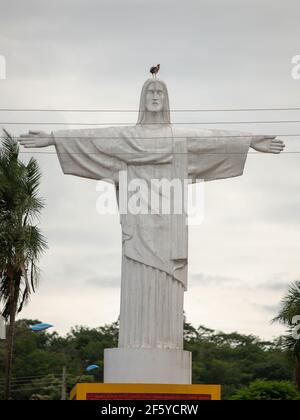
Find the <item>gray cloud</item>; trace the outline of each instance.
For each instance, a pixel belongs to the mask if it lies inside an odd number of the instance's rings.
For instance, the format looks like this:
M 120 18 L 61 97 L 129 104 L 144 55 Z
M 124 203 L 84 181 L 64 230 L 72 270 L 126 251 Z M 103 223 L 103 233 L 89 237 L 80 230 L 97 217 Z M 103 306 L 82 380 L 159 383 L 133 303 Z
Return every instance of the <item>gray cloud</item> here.
M 264 283 L 259 286 L 262 289 L 273 291 L 279 291 L 284 293 L 287 289 L 290 283 L 288 282 L 279 282 L 278 281 L 274 282 Z
M 200 286 L 207 287 L 213 286 L 220 287 L 218 286 L 224 287 L 236 285 L 240 285 L 241 283 L 240 279 L 236 278 L 232 278 L 223 276 L 215 275 L 211 275 L 203 273 L 193 273 L 189 275 L 189 280 L 190 286 Z
M 253 307 L 259 310 L 261 310 L 270 314 L 274 317 L 277 315 L 280 309 L 280 304 L 270 305 L 261 305 L 253 304 Z
M 98 276 L 100 277 L 93 277 L 86 280 L 86 284 L 91 287 L 100 289 L 103 288 L 110 288 L 114 289 L 115 288 L 119 289 L 120 287 L 121 281 L 120 276 L 106 275 L 108 274 L 102 273 Z

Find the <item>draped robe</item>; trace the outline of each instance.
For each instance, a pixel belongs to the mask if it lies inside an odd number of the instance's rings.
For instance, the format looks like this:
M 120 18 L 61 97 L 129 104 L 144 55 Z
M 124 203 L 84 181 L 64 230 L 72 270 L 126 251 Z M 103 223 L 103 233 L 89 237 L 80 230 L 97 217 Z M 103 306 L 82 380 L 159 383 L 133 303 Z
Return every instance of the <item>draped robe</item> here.
M 57 153 L 63 173 L 96 180 L 109 180 L 115 184 L 118 193 L 120 171 L 126 171 L 128 183 L 135 179 L 143 179 L 149 186 L 152 179 L 183 180 L 189 179 L 193 181 L 202 180 L 207 181 L 234 177 L 242 175 L 251 141 L 251 135 L 215 130 L 206 130 L 179 128 L 163 124 L 156 127 L 143 125 L 115 127 L 101 129 L 61 130 L 53 133 Z M 183 304 L 184 292 L 187 288 L 188 246 L 188 230 L 185 213 L 175 214 L 121 214 L 122 244 L 121 304 L 120 317 L 119 348 L 150 348 L 183 349 Z

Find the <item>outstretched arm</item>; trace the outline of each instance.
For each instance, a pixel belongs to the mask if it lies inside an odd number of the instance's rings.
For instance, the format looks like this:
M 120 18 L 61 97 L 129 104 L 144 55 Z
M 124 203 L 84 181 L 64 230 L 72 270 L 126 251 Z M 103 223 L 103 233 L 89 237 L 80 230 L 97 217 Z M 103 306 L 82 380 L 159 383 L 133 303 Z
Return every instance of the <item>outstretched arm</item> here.
M 259 152 L 266 153 L 279 154 L 284 151 L 285 147 L 285 145 L 283 141 L 276 138 L 277 137 L 271 136 L 254 136 L 252 139 L 250 147 Z
M 105 135 L 106 131 L 102 130 L 62 130 L 48 134 L 44 132 L 36 131 L 31 131 L 27 134 L 20 136 L 18 140 L 20 144 L 26 148 L 41 148 L 51 146 L 55 146 L 58 158 L 64 173 L 67 174 L 92 179 L 108 179 L 114 182 L 118 181 L 118 172 L 124 166 L 122 162 L 116 158 L 105 153 L 106 149 L 110 149 L 110 144 L 105 137 L 100 137 Z M 97 142 L 105 146 L 103 151 L 97 146 Z
M 189 177 L 195 180 L 199 179 L 210 180 L 229 178 L 242 175 L 243 173 L 248 153 L 250 147 L 259 152 L 278 154 L 284 150 L 285 146 L 284 142 L 273 136 L 262 136 L 236 132 L 232 132 L 217 130 L 190 130 L 186 135 L 188 138 L 189 164 Z

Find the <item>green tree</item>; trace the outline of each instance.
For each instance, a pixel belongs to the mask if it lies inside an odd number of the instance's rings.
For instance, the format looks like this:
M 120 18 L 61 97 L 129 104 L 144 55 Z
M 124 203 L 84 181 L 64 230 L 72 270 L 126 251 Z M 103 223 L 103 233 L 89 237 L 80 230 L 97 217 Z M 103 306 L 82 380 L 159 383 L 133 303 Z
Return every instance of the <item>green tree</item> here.
M 294 385 L 289 382 L 285 381 L 273 381 L 257 380 L 246 387 L 240 390 L 234 395 L 229 399 L 234 400 L 274 400 L 300 400 L 300 395 L 295 388 Z
M 21 312 L 23 307 L 28 301 L 37 284 L 39 273 L 37 265 L 39 259 L 46 246 L 46 242 L 39 229 L 35 224 L 43 207 L 43 202 L 39 197 L 39 187 L 41 175 L 37 162 L 32 158 L 27 165 L 19 161 L 19 148 L 17 142 L 5 131 L 5 137 L 0 150 L 0 298 L 4 306 L 2 314 L 9 323 L 7 342 L 6 375 L 5 398 L 9 400 L 10 394 L 14 346 L 15 322 L 17 313 Z
M 38 320 L 18 320 L 16 324 L 14 368 L 13 374 L 12 397 L 17 400 L 40 399 L 48 399 L 53 400 L 60 399 L 63 366 L 67 368 L 67 392 L 69 393 L 75 384 L 79 382 L 103 382 L 103 357 L 104 349 L 116 347 L 118 342 L 118 323 L 95 328 L 75 327 L 65 336 L 61 336 L 54 332 L 45 331 L 37 334 L 30 331 L 29 326 L 38 322 Z M 212 384 L 219 383 L 222 387 L 222 399 L 229 399 L 241 389 L 247 387 L 256 380 L 292 382 L 294 359 L 287 357 L 288 351 L 282 347 L 282 337 L 270 342 L 261 341 L 256 337 L 234 333 L 226 334 L 209 329 L 202 326 L 198 329 L 186 323 L 185 334 L 185 349 L 193 352 L 193 383 Z M 4 378 L 2 371 L 4 367 L 2 360 L 4 356 L 4 345 L 0 341 L 0 399 L 3 398 L 3 384 Z M 100 368 L 87 375 L 86 366 L 96 363 Z
M 295 380 L 298 388 L 300 391 L 300 338 L 297 337 L 299 329 L 296 324 L 299 322 L 300 312 L 300 281 L 297 281 L 290 286 L 288 291 L 285 297 L 283 298 L 280 311 L 278 315 L 274 320 L 280 322 L 288 327 L 287 335 L 284 337 L 283 344 L 284 347 L 293 353 L 295 360 Z
M 213 331 L 201 326 L 197 330 L 186 323 L 185 345 L 185 349 L 192 352 L 193 356 L 193 383 L 212 384 L 218 383 L 222 385 L 222 395 L 223 399 L 228 399 L 239 389 L 246 386 L 257 379 L 274 380 L 292 380 L 292 362 L 286 356 L 286 350 L 282 348 L 281 341 L 279 339 L 273 342 L 265 342 L 254 336 L 249 336 L 236 333 L 225 334 L 221 332 Z

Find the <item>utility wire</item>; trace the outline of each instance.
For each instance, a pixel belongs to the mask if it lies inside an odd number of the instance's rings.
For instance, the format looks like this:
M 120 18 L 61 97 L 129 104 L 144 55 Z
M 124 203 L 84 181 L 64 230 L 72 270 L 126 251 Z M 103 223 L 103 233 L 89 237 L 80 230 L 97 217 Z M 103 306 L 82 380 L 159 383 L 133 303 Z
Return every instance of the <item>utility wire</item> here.
M 300 120 L 276 120 L 272 121 L 217 121 L 207 122 L 183 122 L 163 123 L 162 122 L 156 123 L 151 123 L 151 125 L 225 125 L 248 124 L 285 124 L 300 123 Z M 95 123 L 89 123 L 67 122 L 0 122 L 1 125 L 46 125 L 69 126 L 125 126 L 137 125 L 136 123 L 130 122 L 129 123 L 123 122 L 117 122 Z
M 48 387 L 46 383 L 45 385 L 39 386 L 41 385 L 28 386 L 17 388 L 11 388 L 12 393 L 13 392 L 28 391 L 37 389 L 41 389 L 46 388 Z M 59 383 L 49 383 L 48 385 L 51 387 L 61 387 L 61 384 Z
M 128 109 L 63 109 L 29 108 L 0 108 L 0 112 L 57 112 L 92 113 L 136 113 L 140 110 Z M 237 108 L 209 109 L 172 109 L 162 111 L 164 112 L 176 112 L 180 113 L 183 112 L 253 112 L 276 111 L 299 111 L 300 107 L 283 107 L 281 108 Z M 151 112 L 146 110 L 142 112 Z
M 20 380 L 14 380 L 10 382 L 14 385 L 17 385 L 26 383 L 30 383 L 33 381 L 38 382 L 48 380 L 56 379 L 60 378 L 61 374 L 60 376 L 58 375 L 49 374 L 39 378 L 24 379 Z M 0 386 L 4 386 L 2 385 L 5 384 L 5 381 L 1 381 Z M 49 377 L 50 376 L 52 377 Z
M 21 388 L 29 386 L 43 386 L 48 384 L 60 382 L 61 380 L 61 378 L 54 378 L 56 379 L 48 380 L 46 379 L 42 381 L 29 382 L 21 384 L 12 384 L 11 388 Z M 4 388 L 3 384 L 1 387 L 3 387 Z
M 262 135 L 250 135 L 228 135 L 206 136 L 191 136 L 183 137 L 194 139 L 210 139 L 233 138 L 262 137 Z M 163 154 L 168 152 L 162 151 L 154 152 L 142 151 L 137 153 L 129 152 L 116 153 L 116 155 L 134 155 L 138 156 L 145 155 L 149 153 L 156 154 Z M 150 139 L 173 139 L 177 138 L 179 139 L 184 138 L 181 136 L 162 136 L 160 137 L 131 137 L 134 139 L 139 139 L 143 140 Z M 239 154 L 241 153 L 223 152 L 200 152 L 197 154 L 206 155 L 216 155 Z M 72 152 L 70 153 L 62 153 L 60 154 L 73 155 L 99 155 L 103 152 L 80 152 L 76 153 Z M 116 137 L 83 137 L 80 139 L 103 139 L 101 140 L 121 139 L 117 135 Z M 20 154 L 39 154 L 56 155 L 56 152 L 31 152 L 21 151 Z M 300 137 L 300 134 L 282 134 L 278 136 L 287 137 Z M 79 136 L 64 136 L 62 137 L 55 137 L 62 139 L 77 139 Z M 183 155 L 190 154 L 182 152 L 180 153 L 175 152 L 171 155 L 177 155 L 175 154 Z M 300 152 L 284 152 L 287 154 L 293 154 L 300 153 Z M 36 139 L 44 139 L 44 137 L 32 136 Z M 260 154 L 260 152 L 249 152 L 249 154 Z M 277 135 L 269 135 L 266 137 L 277 137 Z M 14 139 L 20 139 L 20 137 L 11 137 Z M 4 139 L 7 137 L 0 137 L 0 139 Z
M 12 378 L 12 381 L 16 381 L 26 379 L 34 380 L 36 378 L 44 378 L 49 376 L 50 375 L 57 376 L 61 376 L 61 373 L 48 373 L 50 374 L 36 375 L 30 376 L 18 377 Z M 5 382 L 5 379 L 1 379 L 0 382 L 2 381 Z
M 118 153 L 115 157 L 122 155 L 133 156 L 145 156 L 149 154 L 174 155 L 189 155 L 192 153 L 178 152 L 172 152 L 168 153 L 164 152 L 142 152 L 138 153 Z M 244 153 L 238 152 L 201 152 L 195 153 L 195 152 L 191 154 L 198 155 L 203 156 L 203 155 L 207 156 L 214 155 L 244 155 Z M 20 154 L 41 155 L 57 155 L 57 152 L 25 152 L 21 151 Z M 101 155 L 101 152 L 89 153 L 83 153 L 79 152 L 77 153 L 60 153 L 60 155 Z M 277 153 L 265 152 L 266 153 L 258 152 L 248 152 L 248 154 L 253 155 L 258 155 L 260 156 L 266 154 L 275 154 Z M 300 151 L 291 151 L 289 152 L 281 152 L 281 154 L 300 154 Z
M 45 379 L 42 381 L 29 382 L 17 384 L 12 384 L 11 387 L 13 388 L 17 388 L 25 386 L 34 385 L 38 386 L 42 386 L 45 384 L 56 383 L 62 379 L 60 378 L 54 378 L 50 380 Z M 1 385 L 0 387 L 4 388 L 4 385 Z
M 232 138 L 247 138 L 252 137 L 250 138 L 261 137 L 271 137 L 269 138 L 276 137 L 300 137 L 300 134 L 266 134 L 268 135 L 258 134 L 229 135 L 225 135 L 219 134 L 221 135 L 209 136 L 202 135 L 200 136 L 156 136 L 152 137 L 140 136 L 127 136 L 126 139 L 140 140 L 157 139 L 184 139 L 182 138 L 191 139 L 209 139 Z M 120 140 L 121 136 L 81 136 L 82 135 L 76 136 L 55 136 L 56 139 L 77 139 L 80 137 L 80 139 L 91 139 L 98 140 L 96 139 L 108 140 L 115 139 Z M 33 134 L 34 139 L 45 139 L 45 136 L 41 136 Z M 19 136 L 11 136 L 11 138 L 16 140 L 20 140 L 22 138 Z M 8 137 L 0 136 L 0 139 L 5 139 Z M 47 134 L 46 137 L 51 137 L 51 134 Z
M 17 380 L 22 379 L 42 377 L 48 376 L 49 374 L 54 375 L 60 375 L 60 373 L 58 372 L 56 373 L 50 373 L 38 375 L 27 376 L 17 377 L 13 377 L 12 380 Z

